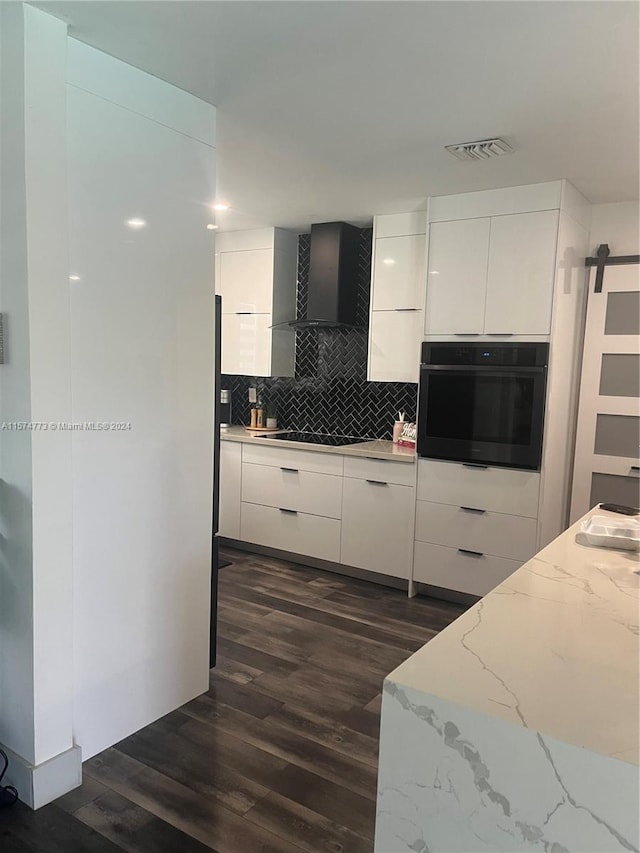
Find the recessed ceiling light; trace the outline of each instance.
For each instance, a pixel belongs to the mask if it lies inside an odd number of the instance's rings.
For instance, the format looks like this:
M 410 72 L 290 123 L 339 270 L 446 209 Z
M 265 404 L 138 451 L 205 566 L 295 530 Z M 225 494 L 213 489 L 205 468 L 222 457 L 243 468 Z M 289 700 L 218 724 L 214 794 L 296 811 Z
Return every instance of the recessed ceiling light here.
M 210 223 L 206 225 L 207 230 L 216 230 L 220 227 L 216 224 Z
M 72 281 L 76 281 L 80 280 L 80 276 L 76 275 L 69 275 L 69 280 Z
M 396 263 L 394 259 L 390 258 L 385 258 L 384 260 L 383 258 L 383 263 L 387 265 L 393 265 Z
M 213 209 L 217 211 L 224 211 L 229 209 L 229 205 L 224 203 L 216 203 L 213 205 Z
M 146 227 L 147 223 L 144 219 L 138 218 L 132 218 L 126 221 L 126 225 L 130 228 L 135 229 L 140 229 Z

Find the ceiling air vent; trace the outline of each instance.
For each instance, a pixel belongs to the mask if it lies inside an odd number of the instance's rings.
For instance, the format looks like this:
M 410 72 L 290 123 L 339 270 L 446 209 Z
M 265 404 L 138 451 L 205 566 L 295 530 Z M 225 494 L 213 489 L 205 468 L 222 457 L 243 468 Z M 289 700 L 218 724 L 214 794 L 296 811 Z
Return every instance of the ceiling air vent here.
M 445 146 L 446 150 L 459 160 L 484 160 L 513 152 L 513 149 L 507 142 L 500 138 L 484 140 Z

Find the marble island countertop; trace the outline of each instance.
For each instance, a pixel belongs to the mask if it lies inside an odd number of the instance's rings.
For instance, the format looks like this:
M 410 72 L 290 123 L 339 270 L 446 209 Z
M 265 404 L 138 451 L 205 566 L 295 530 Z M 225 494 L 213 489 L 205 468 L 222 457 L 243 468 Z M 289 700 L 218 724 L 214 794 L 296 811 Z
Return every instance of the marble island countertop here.
M 638 849 L 640 708 L 639 647 L 640 562 L 637 554 L 579 545 L 575 540 L 579 521 L 386 677 L 383 697 L 376 853 L 408 851 L 552 851 L 556 853 L 600 853 Z
M 256 440 L 267 446 L 276 446 L 304 450 L 311 450 L 324 453 L 330 453 L 349 456 L 362 456 L 377 459 L 391 460 L 408 463 L 414 463 L 416 459 L 416 451 L 406 448 L 400 447 L 391 441 L 381 440 L 364 440 L 360 443 L 341 446 L 332 446 L 300 442 L 295 442 L 278 439 L 278 435 L 286 433 L 288 430 L 280 430 L 275 433 L 265 433 L 249 432 L 242 426 L 221 427 L 221 440 L 244 442 L 250 442 Z M 265 439 L 258 436 L 268 434 L 275 436 L 273 438 Z

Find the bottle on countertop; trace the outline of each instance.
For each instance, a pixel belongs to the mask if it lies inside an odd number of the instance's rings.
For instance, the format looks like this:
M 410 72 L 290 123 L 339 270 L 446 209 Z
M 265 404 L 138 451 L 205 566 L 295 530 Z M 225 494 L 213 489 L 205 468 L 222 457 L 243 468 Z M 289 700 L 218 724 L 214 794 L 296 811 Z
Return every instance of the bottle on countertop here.
M 405 413 L 400 411 L 398 413 L 398 420 L 394 421 L 393 434 L 393 443 L 397 444 L 401 435 L 404 426 L 405 420 Z
M 231 426 L 232 419 L 231 410 L 231 392 L 228 390 L 220 390 L 220 427 L 225 428 Z
M 257 411 L 256 407 L 252 407 L 250 413 L 251 420 L 250 421 L 250 426 L 255 429 L 257 426 Z
M 256 424 L 257 428 L 264 428 L 265 425 L 264 420 L 264 410 L 261 402 L 258 400 L 256 411 L 257 422 Z

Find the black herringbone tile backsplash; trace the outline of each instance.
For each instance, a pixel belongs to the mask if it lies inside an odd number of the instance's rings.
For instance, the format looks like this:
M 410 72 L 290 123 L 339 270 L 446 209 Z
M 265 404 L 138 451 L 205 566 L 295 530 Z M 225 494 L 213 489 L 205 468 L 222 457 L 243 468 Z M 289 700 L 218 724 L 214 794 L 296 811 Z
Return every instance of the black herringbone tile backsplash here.
M 263 378 L 223 375 L 220 387 L 231 390 L 233 423 L 247 425 L 250 421 L 249 386 L 257 386 L 259 399 L 275 408 L 280 427 L 295 430 L 358 436 L 365 438 L 391 438 L 393 423 L 398 410 L 405 410 L 408 420 L 416 420 L 417 385 L 410 383 L 375 383 L 366 381 L 368 336 L 365 329 L 305 329 L 296 332 L 296 378 Z M 359 273 L 357 283 L 357 325 L 368 326 L 371 265 L 372 228 L 361 230 Z M 306 317 L 309 263 L 309 234 L 299 236 L 298 262 L 297 318 Z

